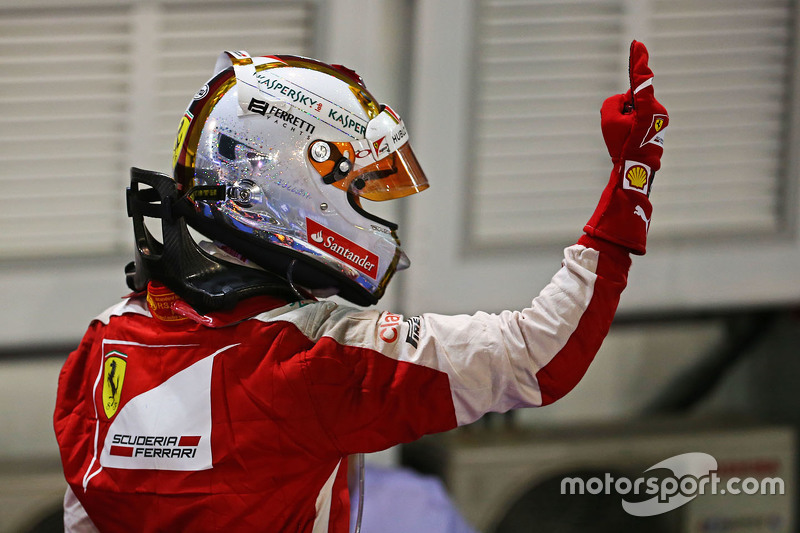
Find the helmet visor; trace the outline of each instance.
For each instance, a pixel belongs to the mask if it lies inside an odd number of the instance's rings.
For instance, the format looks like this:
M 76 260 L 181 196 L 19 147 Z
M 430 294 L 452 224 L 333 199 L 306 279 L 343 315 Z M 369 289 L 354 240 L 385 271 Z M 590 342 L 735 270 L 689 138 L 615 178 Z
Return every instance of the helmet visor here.
M 359 197 L 374 201 L 383 201 L 404 197 L 421 191 L 429 187 L 428 181 L 408 141 L 408 134 L 403 122 L 392 109 L 384 105 L 381 112 L 367 124 L 365 138 L 346 142 L 330 142 L 318 141 L 310 146 L 309 161 L 325 178 L 325 182 Z
M 422 191 L 429 187 L 427 179 L 409 143 L 405 143 L 395 151 L 375 162 L 363 167 L 354 169 L 341 184 L 343 189 L 347 190 L 360 197 L 373 201 L 384 201 L 404 197 Z

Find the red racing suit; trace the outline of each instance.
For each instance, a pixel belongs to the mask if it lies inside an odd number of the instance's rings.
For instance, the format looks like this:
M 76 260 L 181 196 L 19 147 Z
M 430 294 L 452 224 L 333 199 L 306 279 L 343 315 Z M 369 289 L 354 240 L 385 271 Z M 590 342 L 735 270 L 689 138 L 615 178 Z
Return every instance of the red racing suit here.
M 566 250 L 562 267 L 528 308 L 521 311 L 451 316 L 428 314 L 406 318 L 393 313 L 349 308 L 326 300 L 286 304 L 262 296 L 243 301 L 234 311 L 200 317 L 180 299 L 170 303 L 166 314 L 156 292 L 129 297 L 94 320 L 77 350 L 70 355 L 60 375 L 54 424 L 68 486 L 65 508 L 66 531 L 220 531 L 347 532 L 349 516 L 346 457 L 350 454 L 380 450 L 472 422 L 487 412 L 550 404 L 571 390 L 583 376 L 608 331 L 627 277 L 630 259 L 624 248 L 586 236 Z

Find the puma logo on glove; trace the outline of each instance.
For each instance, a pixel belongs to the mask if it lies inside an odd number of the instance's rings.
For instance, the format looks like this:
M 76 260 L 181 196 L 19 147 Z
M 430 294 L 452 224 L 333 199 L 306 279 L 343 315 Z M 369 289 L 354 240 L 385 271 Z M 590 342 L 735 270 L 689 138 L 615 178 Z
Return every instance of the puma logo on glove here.
M 634 210 L 634 214 L 635 214 L 641 218 L 645 223 L 645 229 L 646 233 L 649 229 L 649 226 L 650 220 L 645 214 L 645 212 L 643 208 L 639 205 L 637 205 Z

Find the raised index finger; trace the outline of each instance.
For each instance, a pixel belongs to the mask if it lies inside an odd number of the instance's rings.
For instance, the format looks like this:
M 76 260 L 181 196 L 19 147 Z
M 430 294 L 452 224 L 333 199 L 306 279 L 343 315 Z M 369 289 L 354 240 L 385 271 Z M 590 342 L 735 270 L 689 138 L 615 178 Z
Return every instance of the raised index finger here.
M 629 73 L 631 90 L 634 108 L 641 101 L 643 96 L 652 98 L 654 94 L 652 85 L 654 76 L 652 70 L 648 67 L 649 54 L 644 44 L 635 40 L 631 43 L 629 59 Z

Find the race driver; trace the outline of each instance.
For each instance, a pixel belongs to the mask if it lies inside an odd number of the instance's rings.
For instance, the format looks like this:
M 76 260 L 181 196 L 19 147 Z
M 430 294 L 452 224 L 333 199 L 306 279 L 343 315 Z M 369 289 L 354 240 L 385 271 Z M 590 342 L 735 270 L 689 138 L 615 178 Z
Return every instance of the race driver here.
M 179 125 L 172 177 L 133 168 L 127 199 L 136 239 L 135 260 L 126 271 L 133 293 L 95 319 L 61 371 L 54 422 L 68 488 L 65 500 L 66 531 L 263 531 L 346 532 L 350 516 L 347 477 L 348 455 L 376 451 L 475 421 L 485 413 L 551 404 L 577 385 L 607 334 L 626 280 L 632 254 L 644 254 L 651 215 L 650 192 L 669 120 L 665 108 L 656 101 L 645 46 L 633 41 L 630 51 L 630 91 L 604 101 L 600 124 L 613 164 L 610 179 L 579 241 L 565 250 L 562 266 L 527 309 L 496 314 L 405 316 L 316 298 L 334 293 L 362 307 L 377 303 L 395 271 L 409 266 L 393 223 L 370 214 L 361 202 L 392 200 L 424 190 L 429 184 L 413 153 L 404 122 L 390 106 L 379 104 L 352 69 L 293 56 L 252 57 L 243 51 L 222 54 L 213 78 L 195 95 Z M 197 243 L 188 232 L 187 225 L 210 240 Z M 158 229 L 148 229 L 144 219 L 154 219 Z

